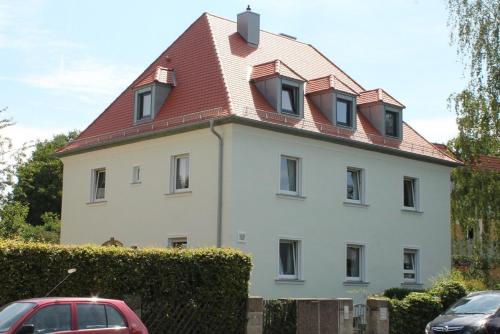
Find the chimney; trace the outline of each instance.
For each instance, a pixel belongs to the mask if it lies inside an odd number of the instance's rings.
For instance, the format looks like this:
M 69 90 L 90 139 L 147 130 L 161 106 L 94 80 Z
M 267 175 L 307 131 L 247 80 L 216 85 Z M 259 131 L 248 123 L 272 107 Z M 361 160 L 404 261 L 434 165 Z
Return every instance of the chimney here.
M 239 34 L 243 37 L 250 46 L 257 47 L 259 43 L 260 27 L 260 15 L 256 13 L 252 12 L 250 6 L 248 6 L 245 12 L 243 12 L 237 15 L 237 30 Z

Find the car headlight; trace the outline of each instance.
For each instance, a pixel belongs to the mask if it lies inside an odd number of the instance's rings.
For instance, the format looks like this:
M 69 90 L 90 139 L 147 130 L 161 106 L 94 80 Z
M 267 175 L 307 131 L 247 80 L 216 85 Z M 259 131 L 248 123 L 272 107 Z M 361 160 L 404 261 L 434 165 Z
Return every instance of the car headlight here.
M 428 323 L 425 328 L 425 334 L 431 334 L 431 332 L 430 323 Z

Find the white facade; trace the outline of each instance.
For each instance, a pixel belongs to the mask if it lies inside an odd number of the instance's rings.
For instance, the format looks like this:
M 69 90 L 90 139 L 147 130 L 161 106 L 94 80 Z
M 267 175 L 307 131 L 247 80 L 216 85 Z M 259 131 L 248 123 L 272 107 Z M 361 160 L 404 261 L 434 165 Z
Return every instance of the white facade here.
M 369 293 L 375 293 L 403 284 L 403 249 L 415 251 L 417 287 L 428 286 L 430 278 L 450 269 L 449 180 L 450 167 L 368 150 L 236 124 L 226 124 L 215 128 L 224 138 L 223 218 L 222 240 L 223 246 L 236 247 L 253 255 L 253 266 L 250 293 L 267 297 L 352 297 L 359 299 Z M 66 244 L 101 243 L 113 237 L 130 246 L 167 246 L 169 238 L 187 237 L 189 247 L 216 245 L 217 181 L 217 138 L 206 128 L 192 131 L 63 157 L 64 177 L 61 241 Z M 279 280 L 279 239 L 297 240 L 298 276 L 293 280 Z M 299 196 L 280 196 L 280 160 L 282 155 L 299 158 L 298 182 Z M 172 156 L 190 154 L 190 191 L 171 195 Z M 346 251 L 348 243 L 362 247 L 361 274 L 362 283 L 346 283 Z M 362 205 L 346 203 L 346 171 L 348 167 L 361 169 Z M 92 169 L 106 168 L 105 202 L 91 203 Z M 417 179 L 417 211 L 403 210 L 403 181 L 406 176 Z M 134 166 L 140 166 L 140 183 L 132 183 Z

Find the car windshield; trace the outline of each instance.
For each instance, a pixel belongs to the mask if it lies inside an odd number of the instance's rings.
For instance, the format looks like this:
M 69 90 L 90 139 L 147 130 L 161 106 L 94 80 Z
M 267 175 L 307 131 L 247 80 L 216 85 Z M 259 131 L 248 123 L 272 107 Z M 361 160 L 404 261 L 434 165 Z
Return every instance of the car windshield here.
M 30 310 L 36 305 L 33 303 L 26 303 L 20 302 L 22 303 L 12 303 L 0 308 L 0 333 L 8 331 L 12 325 Z
M 479 314 L 494 313 L 500 306 L 500 294 L 483 294 L 479 295 L 468 296 L 463 298 L 458 301 L 447 310 L 444 314 Z

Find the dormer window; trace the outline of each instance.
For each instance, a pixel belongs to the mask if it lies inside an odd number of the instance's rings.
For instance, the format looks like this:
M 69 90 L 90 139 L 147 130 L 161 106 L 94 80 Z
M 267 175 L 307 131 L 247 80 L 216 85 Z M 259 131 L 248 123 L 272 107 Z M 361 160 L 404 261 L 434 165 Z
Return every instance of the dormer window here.
M 336 124 L 339 125 L 347 127 L 353 127 L 353 107 L 352 101 L 347 100 L 345 99 L 337 98 L 336 105 Z
M 282 84 L 282 96 L 281 111 L 284 113 L 292 114 L 297 116 L 301 115 L 300 114 L 298 106 L 299 102 L 298 100 L 299 92 L 299 87 L 295 87 L 287 84 Z
M 139 121 L 145 119 L 149 119 L 151 118 L 152 110 L 152 96 L 151 91 L 145 91 L 147 92 L 139 93 L 138 96 L 138 101 L 139 107 L 138 105 L 137 121 Z
M 386 110 L 385 113 L 385 132 L 386 136 L 399 137 L 399 113 L 397 112 Z

